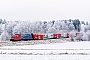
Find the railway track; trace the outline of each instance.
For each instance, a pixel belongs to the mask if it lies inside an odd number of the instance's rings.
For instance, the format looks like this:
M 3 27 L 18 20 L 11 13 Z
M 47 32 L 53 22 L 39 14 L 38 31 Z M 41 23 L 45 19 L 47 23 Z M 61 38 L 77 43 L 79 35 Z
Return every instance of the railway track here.
M 65 39 L 50 39 L 46 40 L 34 40 L 22 41 L 14 41 L 14 42 L 7 40 L 9 41 L 0 41 L 0 47 L 5 46 L 14 46 L 27 45 L 33 45 L 40 44 L 44 44 L 57 43 L 62 43 L 69 42 L 69 40 Z

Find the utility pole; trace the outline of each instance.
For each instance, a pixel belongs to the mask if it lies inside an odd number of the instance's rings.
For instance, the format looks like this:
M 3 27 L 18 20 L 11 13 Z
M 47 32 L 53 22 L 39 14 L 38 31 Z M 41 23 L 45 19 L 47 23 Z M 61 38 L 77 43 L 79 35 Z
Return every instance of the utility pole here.
M 4 29 L 5 33 L 5 42 L 6 40 L 6 22 L 5 25 L 5 31 Z
M 13 27 L 11 24 L 11 37 L 13 35 L 12 31 Z

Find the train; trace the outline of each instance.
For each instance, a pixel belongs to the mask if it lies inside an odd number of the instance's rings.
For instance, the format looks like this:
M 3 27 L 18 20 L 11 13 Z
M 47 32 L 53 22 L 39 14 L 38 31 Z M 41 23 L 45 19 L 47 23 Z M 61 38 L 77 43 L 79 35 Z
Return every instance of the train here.
M 43 34 L 37 33 L 31 33 L 29 34 L 14 34 L 10 39 L 10 41 L 21 41 L 25 40 L 23 41 L 32 40 L 44 40 L 53 39 L 66 38 L 70 38 L 71 34 L 69 33 L 47 33 Z M 74 37 L 78 36 L 79 33 L 77 32 L 78 33 L 74 33 Z

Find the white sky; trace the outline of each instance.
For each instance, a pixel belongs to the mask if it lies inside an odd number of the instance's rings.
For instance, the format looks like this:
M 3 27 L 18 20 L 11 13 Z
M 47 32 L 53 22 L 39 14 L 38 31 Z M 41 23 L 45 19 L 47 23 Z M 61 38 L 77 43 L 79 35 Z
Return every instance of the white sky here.
M 55 20 L 70 19 L 78 19 L 87 21 L 90 20 L 90 0 L 0 0 L 0 18 L 8 20 L 28 20 L 32 21 L 41 20 Z

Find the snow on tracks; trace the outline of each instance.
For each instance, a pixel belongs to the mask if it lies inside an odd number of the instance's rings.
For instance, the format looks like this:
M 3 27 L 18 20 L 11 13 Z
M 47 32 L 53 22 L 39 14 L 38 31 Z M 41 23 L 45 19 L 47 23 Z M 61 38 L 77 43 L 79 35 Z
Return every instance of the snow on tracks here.
M 15 42 L 9 41 L 0 41 L 0 46 L 14 46 L 27 45 L 33 45 L 40 44 L 44 44 L 57 43 L 63 43 L 67 41 L 64 39 L 49 39 L 47 40 L 35 40 L 23 41 L 13 41 Z

